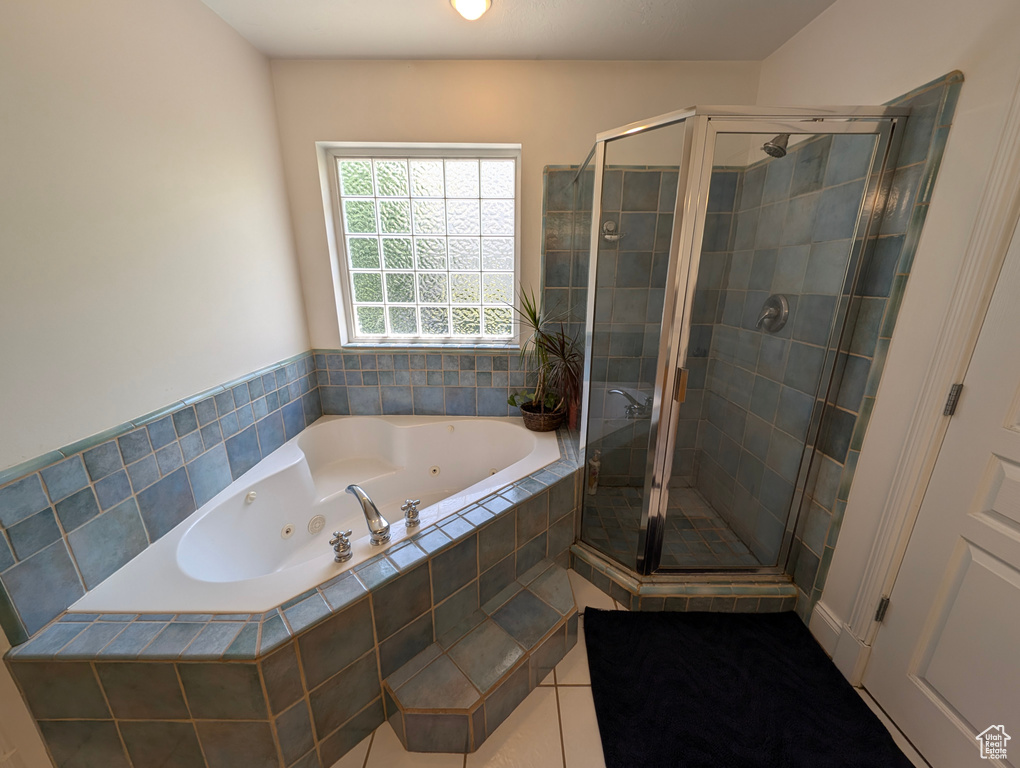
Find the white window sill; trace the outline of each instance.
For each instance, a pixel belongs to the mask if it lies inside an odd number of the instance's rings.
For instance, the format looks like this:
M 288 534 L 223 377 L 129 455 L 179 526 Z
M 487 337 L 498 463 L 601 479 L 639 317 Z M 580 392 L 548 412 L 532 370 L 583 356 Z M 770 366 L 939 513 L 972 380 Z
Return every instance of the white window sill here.
M 474 350 L 486 352 L 499 351 L 518 352 L 521 347 L 517 344 L 498 343 L 500 344 L 471 343 L 459 344 L 438 344 L 398 342 L 351 342 L 341 345 L 341 350 L 363 350 L 382 349 L 391 351 L 396 350 L 434 350 L 441 351 L 445 350 L 458 351 Z

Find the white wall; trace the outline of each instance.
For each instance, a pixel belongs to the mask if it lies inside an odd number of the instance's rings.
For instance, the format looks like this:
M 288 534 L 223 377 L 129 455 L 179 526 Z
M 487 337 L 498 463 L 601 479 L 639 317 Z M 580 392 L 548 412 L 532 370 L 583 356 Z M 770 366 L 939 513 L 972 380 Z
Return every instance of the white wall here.
M 0 0 L 0 393 L 0 468 L 8 467 L 308 348 L 283 183 L 268 61 L 199 1 L 137 2 L 130 0 Z
M 984 0 L 964 5 L 957 0 L 839 0 L 762 64 L 758 104 L 880 104 L 957 68 L 964 73 L 965 80 L 949 141 L 893 339 L 881 387 L 860 458 L 849 503 L 823 596 L 825 606 L 843 622 L 849 617 L 908 424 L 927 365 L 932 358 L 941 318 L 946 313 L 977 212 L 977 203 L 992 166 L 993 157 L 1020 66 L 1020 5 L 1013 0 Z
M 389 61 L 326 61 L 276 60 L 272 68 L 288 192 L 302 276 L 311 346 L 326 349 L 340 344 L 314 141 L 522 142 L 522 277 L 524 284 L 538 286 L 541 254 L 542 169 L 545 165 L 582 163 L 599 131 L 699 103 L 752 103 L 757 89 L 758 63 L 734 62 Z

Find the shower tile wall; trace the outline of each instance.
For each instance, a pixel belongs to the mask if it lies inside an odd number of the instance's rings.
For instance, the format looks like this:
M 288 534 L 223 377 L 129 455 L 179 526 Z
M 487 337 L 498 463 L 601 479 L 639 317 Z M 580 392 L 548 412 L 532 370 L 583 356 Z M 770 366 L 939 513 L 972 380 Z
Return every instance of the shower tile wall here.
M 762 564 L 776 565 L 782 543 L 834 313 L 844 282 L 857 214 L 871 160 L 873 136 L 823 136 L 802 143 L 783 158 L 758 161 L 740 174 L 728 252 L 722 260 L 718 254 L 707 254 L 702 262 L 709 267 L 696 295 L 696 320 L 716 322 L 697 325 L 695 355 L 707 355 L 707 377 L 698 443 L 696 487 L 744 541 Z M 755 327 L 765 299 L 775 293 L 787 296 L 791 312 L 786 326 L 773 335 Z M 725 228 L 722 213 L 707 225 L 706 248 L 720 246 Z
M 701 257 L 698 267 L 698 276 L 692 308 L 691 332 L 687 365 L 689 378 L 686 398 L 680 409 L 670 485 L 674 487 L 697 487 L 699 439 L 707 414 L 707 383 L 710 366 L 709 354 L 725 302 L 725 289 L 731 261 L 730 242 L 735 220 L 734 210 L 742 179 L 742 169 L 718 167 L 712 172 Z
M 610 433 L 603 457 L 601 478 L 604 485 L 643 487 L 647 439 L 647 422 L 625 420 L 626 400 L 616 395 L 605 397 L 606 390 L 620 387 L 640 400 L 642 392 L 650 393 L 653 388 L 665 282 L 679 171 L 674 167 L 611 167 L 605 172 L 602 221 L 612 221 L 624 235 L 617 243 L 601 241 L 592 379 L 590 431 Z M 545 299 L 553 314 L 583 321 L 576 329 L 582 339 L 590 252 L 593 171 L 584 170 L 575 186 L 576 166 L 548 166 L 545 170 Z M 702 411 L 702 393 L 707 362 L 692 361 L 687 400 L 681 410 L 678 449 L 675 457 L 674 480 L 680 485 L 693 485 L 697 428 Z M 713 173 L 709 204 L 718 227 L 713 240 L 721 257 L 726 257 L 728 230 L 739 172 L 726 169 Z
M 557 323 L 562 322 L 568 332 L 583 344 L 586 312 L 594 174 L 590 168 L 581 173 L 576 184 L 577 166 L 545 166 L 544 173 L 543 223 L 543 296 L 548 316 Z
M 851 316 L 856 315 L 856 322 L 844 345 L 833 388 L 836 393 L 827 404 L 819 440 L 820 454 L 814 464 L 787 568 L 798 589 L 797 611 L 807 620 L 824 587 L 889 347 L 949 134 L 963 79 L 963 74 L 954 71 L 890 103 L 896 105 L 913 108 L 905 129 L 880 234 L 865 258 L 858 294 L 851 306 Z
M 608 391 L 616 388 L 627 392 L 639 402 L 652 393 L 662 324 L 662 311 L 678 173 L 671 168 L 609 168 L 604 172 L 601 222 L 614 222 L 621 237 L 617 242 L 601 240 L 596 285 L 589 424 L 589 449 L 602 451 L 600 484 L 643 488 L 648 434 L 648 419 L 627 419 L 625 412 L 628 400 Z

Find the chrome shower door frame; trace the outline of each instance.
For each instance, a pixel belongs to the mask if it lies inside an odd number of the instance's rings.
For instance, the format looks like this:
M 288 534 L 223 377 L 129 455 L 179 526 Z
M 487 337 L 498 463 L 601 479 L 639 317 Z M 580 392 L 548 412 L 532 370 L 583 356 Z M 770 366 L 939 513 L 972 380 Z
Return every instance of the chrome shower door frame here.
M 856 286 L 867 236 L 874 234 L 881 217 L 880 186 L 885 172 L 895 155 L 901 132 L 894 130 L 897 120 L 910 113 L 902 108 L 868 106 L 796 108 L 721 106 L 681 110 L 597 134 L 585 340 L 586 344 L 579 457 L 585 461 L 593 347 L 596 283 L 602 209 L 602 184 L 607 142 L 681 122 L 688 123 L 684 135 L 667 275 L 649 435 L 641 521 L 636 562 L 638 574 L 648 575 L 660 569 L 677 424 L 682 403 L 677 397 L 686 367 L 690 336 L 690 319 L 701 254 L 715 148 L 719 133 L 768 134 L 870 134 L 878 136 L 863 200 L 859 209 L 843 292 L 830 328 L 828 351 L 819 383 L 777 567 L 728 567 L 723 570 L 781 573 L 789 554 L 825 406 L 833 380 L 836 357 L 849 317 L 850 293 Z
M 585 332 L 585 351 L 579 445 L 579 461 L 586 466 L 587 434 L 590 410 L 591 374 L 593 359 L 597 270 L 601 237 L 602 199 L 602 183 L 604 174 L 607 142 L 687 121 L 696 114 L 694 108 L 674 112 L 597 135 L 594 149 L 595 167 Z M 686 284 L 686 272 L 691 260 L 678 260 L 679 244 L 677 237 L 678 217 L 685 206 L 683 201 L 687 193 L 692 141 L 691 131 L 685 129 L 679 170 L 677 200 L 670 240 L 670 248 L 662 318 L 673 317 L 678 292 L 670 287 Z M 645 488 L 636 557 L 637 572 L 646 573 L 644 561 L 650 539 L 648 532 L 650 503 L 665 508 L 666 500 L 662 483 L 654 482 L 655 459 L 659 451 L 647 450 Z M 659 446 L 663 439 L 659 432 L 662 408 L 667 406 L 667 424 L 672 417 L 674 433 L 676 416 L 668 407 L 669 399 L 662 398 L 662 383 L 669 375 L 662 363 L 669 347 L 666 333 L 661 335 L 649 427 L 648 446 Z
M 874 202 L 892 145 L 891 138 L 896 114 L 877 119 L 862 118 L 842 119 L 831 116 L 816 123 L 817 116 L 792 115 L 782 118 L 771 115 L 755 119 L 745 116 L 708 114 L 694 118 L 696 139 L 691 162 L 691 176 L 687 181 L 687 207 L 682 217 L 680 237 L 680 259 L 691 262 L 686 268 L 687 284 L 676 288 L 684 291 L 684 302 L 678 304 L 670 326 L 668 352 L 672 357 L 665 363 L 664 392 L 674 392 L 676 378 L 687 365 L 691 313 L 700 260 L 715 148 L 720 134 L 757 134 L 769 136 L 781 133 L 823 135 L 875 135 L 876 139 L 866 189 L 858 208 L 852 248 L 843 282 L 844 290 L 830 325 L 826 356 L 816 385 L 815 398 L 779 555 L 775 566 L 729 566 L 727 570 L 759 572 L 782 572 L 785 568 L 806 489 L 838 352 L 848 316 L 849 296 L 846 292 L 856 285 L 866 238 L 880 215 Z M 658 506 L 648 506 L 642 528 L 646 532 L 642 574 L 663 570 L 691 570 L 686 568 L 660 569 L 662 540 L 665 530 L 669 490 L 656 499 Z M 666 416 L 668 423 L 666 435 L 657 443 L 653 476 L 646 479 L 646 486 L 668 488 L 672 467 L 676 427 L 681 403 L 673 400 Z M 889 110 L 902 114 L 903 110 Z

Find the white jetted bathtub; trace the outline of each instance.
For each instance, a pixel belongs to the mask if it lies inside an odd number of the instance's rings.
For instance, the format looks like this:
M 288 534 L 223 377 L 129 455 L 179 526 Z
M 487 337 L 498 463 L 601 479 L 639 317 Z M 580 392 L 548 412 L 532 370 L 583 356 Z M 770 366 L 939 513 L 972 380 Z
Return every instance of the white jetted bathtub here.
M 72 611 L 99 613 L 251 613 L 269 610 L 408 538 L 400 506 L 408 499 L 421 499 L 420 530 L 560 458 L 555 433 L 536 433 L 526 430 L 521 419 L 426 416 L 334 417 L 325 417 L 269 455 L 163 537 L 70 607 Z M 382 546 L 371 546 L 362 507 L 345 489 L 350 483 L 362 486 L 391 525 L 391 540 Z M 337 565 L 329 541 L 334 530 L 352 530 L 353 560 Z

